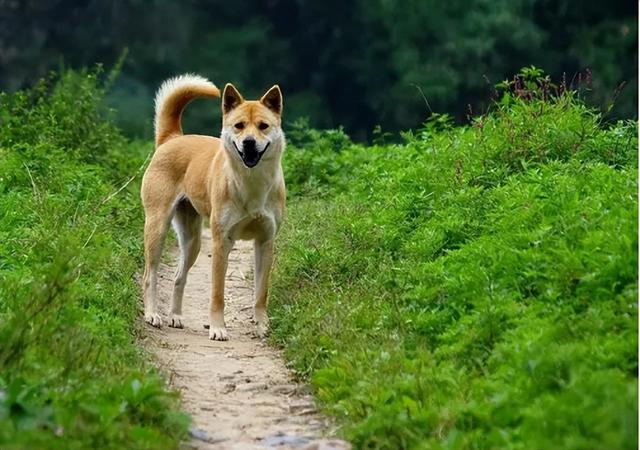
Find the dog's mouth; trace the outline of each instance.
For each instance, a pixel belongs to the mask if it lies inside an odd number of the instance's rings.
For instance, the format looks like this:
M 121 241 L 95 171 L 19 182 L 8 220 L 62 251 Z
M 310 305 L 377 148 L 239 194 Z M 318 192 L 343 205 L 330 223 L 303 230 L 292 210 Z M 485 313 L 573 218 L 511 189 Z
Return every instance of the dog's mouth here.
M 233 144 L 246 167 L 251 168 L 255 167 L 257 165 L 268 148 L 270 144 L 270 141 L 266 144 L 262 151 L 258 151 L 255 147 L 243 148 L 243 150 L 240 150 L 234 140 Z

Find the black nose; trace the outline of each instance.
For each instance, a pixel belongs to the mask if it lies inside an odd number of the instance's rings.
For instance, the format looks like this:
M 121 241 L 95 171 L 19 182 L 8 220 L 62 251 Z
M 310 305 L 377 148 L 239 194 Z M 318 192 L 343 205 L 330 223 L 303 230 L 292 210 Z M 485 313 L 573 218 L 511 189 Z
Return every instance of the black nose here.
M 243 143 L 243 148 L 246 149 L 255 149 L 256 144 L 256 140 L 255 139 L 251 137 L 247 137 L 242 141 Z

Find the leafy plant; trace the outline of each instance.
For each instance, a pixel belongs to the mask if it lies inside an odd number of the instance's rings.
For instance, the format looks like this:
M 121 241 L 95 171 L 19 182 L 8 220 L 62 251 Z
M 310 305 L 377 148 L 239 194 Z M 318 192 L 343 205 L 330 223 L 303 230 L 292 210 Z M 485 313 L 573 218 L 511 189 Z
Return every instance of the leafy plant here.
M 104 90 L 101 71 L 68 72 L 40 83 L 34 90 L 0 95 L 0 243 L 0 447 L 9 449 L 154 448 L 176 448 L 188 425 L 188 417 L 177 410 L 176 394 L 170 392 L 134 342 L 139 314 L 139 291 L 134 279 L 140 263 L 142 227 L 136 181 L 119 191 L 119 187 L 141 166 L 150 148 L 145 144 L 127 142 L 108 119 L 108 112 L 101 107 Z
M 333 148 L 320 133 L 299 148 L 288 149 L 285 172 L 293 193 L 280 240 L 272 304 L 274 341 L 284 346 L 287 358 L 301 377 L 309 378 L 326 412 L 338 418 L 342 432 L 358 448 L 401 449 L 529 448 L 628 449 L 637 448 L 637 264 L 637 123 L 630 121 L 607 125 L 572 92 L 558 90 L 538 68 L 524 69 L 517 82 L 504 85 L 508 101 L 498 101 L 489 114 L 475 118 L 469 127 L 454 127 L 445 116 L 434 116 L 419 130 L 404 134 L 404 144 L 366 147 L 346 141 L 340 149 Z

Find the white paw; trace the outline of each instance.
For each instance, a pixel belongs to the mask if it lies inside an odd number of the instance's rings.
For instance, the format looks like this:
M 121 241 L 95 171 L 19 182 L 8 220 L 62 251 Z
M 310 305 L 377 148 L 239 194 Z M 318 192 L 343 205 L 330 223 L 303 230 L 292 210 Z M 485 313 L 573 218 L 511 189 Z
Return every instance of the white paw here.
M 178 315 L 172 315 L 171 319 L 168 325 L 169 327 L 176 328 L 183 328 L 182 320 L 182 316 Z
M 145 313 L 145 321 L 149 324 L 155 327 L 160 328 L 162 327 L 162 320 L 159 314 L 157 313 Z
M 263 338 L 267 336 L 269 327 L 269 323 L 268 316 L 265 310 L 260 310 L 256 309 L 254 315 L 254 321 L 256 324 L 256 333 L 259 338 Z
M 227 331 L 225 327 L 221 327 L 211 326 L 209 329 L 209 339 L 213 340 L 224 341 L 228 340 L 228 336 Z
M 265 338 L 268 334 L 269 328 L 267 323 L 262 322 L 258 322 L 257 324 L 256 331 L 256 335 L 260 338 Z

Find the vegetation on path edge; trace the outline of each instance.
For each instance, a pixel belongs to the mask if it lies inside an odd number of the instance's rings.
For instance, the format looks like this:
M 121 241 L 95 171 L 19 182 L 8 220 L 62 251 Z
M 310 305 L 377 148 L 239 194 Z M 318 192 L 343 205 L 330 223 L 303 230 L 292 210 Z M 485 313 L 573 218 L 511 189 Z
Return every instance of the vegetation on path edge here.
M 42 448 L 59 449 L 114 448 L 159 449 L 176 448 L 190 421 L 178 408 L 177 397 L 166 390 L 164 381 L 153 369 L 135 343 L 141 298 L 134 276 L 140 269 L 142 220 L 137 181 L 113 195 L 142 164 L 152 145 L 128 143 L 113 126 L 101 105 L 104 92 L 100 74 L 68 72 L 56 80 L 43 81 L 33 90 L 0 97 L 0 305 L 0 447 L 9 450 Z
M 539 70 L 526 69 L 516 84 L 505 84 L 499 101 L 488 115 L 475 118 L 470 126 L 454 128 L 445 116 L 435 116 L 420 130 L 404 133 L 404 144 L 386 145 L 381 132 L 376 146 L 355 145 L 340 131 L 315 132 L 300 125 L 287 133 L 293 144 L 288 149 L 285 172 L 292 195 L 280 240 L 272 296 L 273 336 L 299 375 L 309 378 L 325 411 L 340 422 L 343 434 L 358 448 L 395 449 L 636 449 L 638 444 L 637 277 L 637 122 L 629 121 L 603 126 L 600 114 L 585 107 L 574 93 L 554 89 Z

